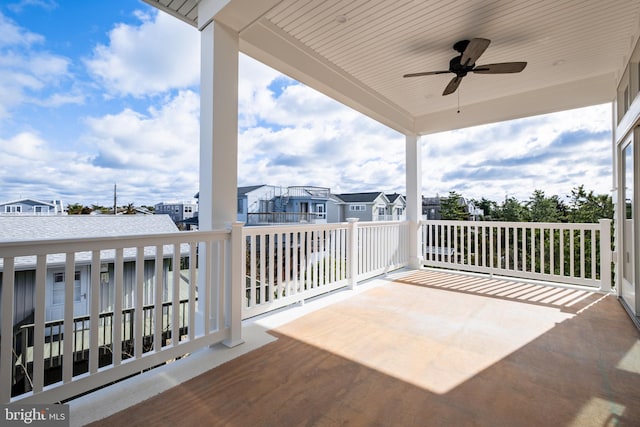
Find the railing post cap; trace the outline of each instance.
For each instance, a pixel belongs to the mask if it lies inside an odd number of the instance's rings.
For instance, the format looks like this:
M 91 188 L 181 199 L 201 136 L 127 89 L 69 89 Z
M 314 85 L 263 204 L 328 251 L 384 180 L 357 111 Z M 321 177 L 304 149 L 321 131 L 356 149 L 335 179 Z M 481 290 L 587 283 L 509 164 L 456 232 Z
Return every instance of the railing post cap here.
M 352 223 L 358 222 L 359 220 L 359 218 L 347 218 L 347 222 Z
M 233 228 L 240 228 L 245 224 L 241 221 L 235 221 L 231 222 L 225 222 L 225 229 L 230 230 Z

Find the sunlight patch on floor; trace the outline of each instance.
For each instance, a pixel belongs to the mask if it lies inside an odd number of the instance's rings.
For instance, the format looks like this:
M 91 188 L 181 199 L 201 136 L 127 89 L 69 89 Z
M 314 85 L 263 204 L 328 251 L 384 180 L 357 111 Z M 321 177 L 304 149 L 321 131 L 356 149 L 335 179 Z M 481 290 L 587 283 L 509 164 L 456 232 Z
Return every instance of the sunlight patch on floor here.
M 483 296 L 466 294 L 395 283 L 389 283 L 310 314 L 278 328 L 278 332 L 436 393 L 446 393 L 545 333 L 558 323 L 571 317 L 557 308 L 533 304 L 526 304 Z
M 617 368 L 623 370 L 636 374 L 640 374 L 640 341 L 637 341 L 630 349 L 620 361 L 617 366 Z
M 619 420 L 624 414 L 625 406 L 620 404 L 602 399 L 603 398 L 593 397 L 582 407 L 572 422 L 568 427 L 584 427 L 588 426 L 607 427 L 611 427 L 619 425 Z

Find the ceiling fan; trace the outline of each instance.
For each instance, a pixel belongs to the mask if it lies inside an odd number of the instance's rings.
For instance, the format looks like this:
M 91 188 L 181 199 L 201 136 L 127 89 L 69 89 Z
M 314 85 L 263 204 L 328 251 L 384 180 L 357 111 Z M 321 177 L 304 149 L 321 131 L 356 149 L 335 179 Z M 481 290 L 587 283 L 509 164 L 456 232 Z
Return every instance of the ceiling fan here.
M 517 73 L 522 71 L 526 66 L 528 62 L 510 62 L 480 65 L 476 66 L 475 62 L 484 52 L 491 42 L 491 40 L 480 38 L 474 38 L 470 40 L 463 40 L 459 41 L 453 45 L 453 49 L 461 54 L 455 57 L 450 60 L 449 69 L 442 71 L 433 71 L 404 74 L 404 78 L 432 75 L 452 73 L 456 75 L 449 83 L 446 87 L 442 95 L 448 95 L 456 91 L 462 80 L 469 72 L 481 74 L 494 74 Z

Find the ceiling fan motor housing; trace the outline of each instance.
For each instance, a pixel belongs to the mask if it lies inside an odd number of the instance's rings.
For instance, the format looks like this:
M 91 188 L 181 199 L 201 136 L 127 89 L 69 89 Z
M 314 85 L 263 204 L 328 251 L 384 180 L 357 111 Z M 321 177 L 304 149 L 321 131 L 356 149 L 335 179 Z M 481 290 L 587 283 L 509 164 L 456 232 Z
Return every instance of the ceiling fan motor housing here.
M 456 74 L 458 77 L 462 77 L 466 76 L 468 72 L 472 70 L 475 66 L 475 64 L 471 64 L 466 66 L 461 65 L 461 61 L 462 55 L 454 57 L 450 60 L 449 71 Z

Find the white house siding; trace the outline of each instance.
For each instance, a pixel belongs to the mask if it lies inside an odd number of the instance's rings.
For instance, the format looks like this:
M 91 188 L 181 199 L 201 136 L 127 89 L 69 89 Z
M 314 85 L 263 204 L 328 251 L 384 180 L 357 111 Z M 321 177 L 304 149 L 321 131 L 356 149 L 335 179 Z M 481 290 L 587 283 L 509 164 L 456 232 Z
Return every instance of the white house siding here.
M 35 299 L 35 290 L 33 285 L 35 282 L 35 271 L 20 271 L 15 273 L 14 298 L 14 308 L 13 325 L 18 324 L 33 314 Z M 2 277 L 4 273 L 0 272 L 0 304 L 1 306 Z

